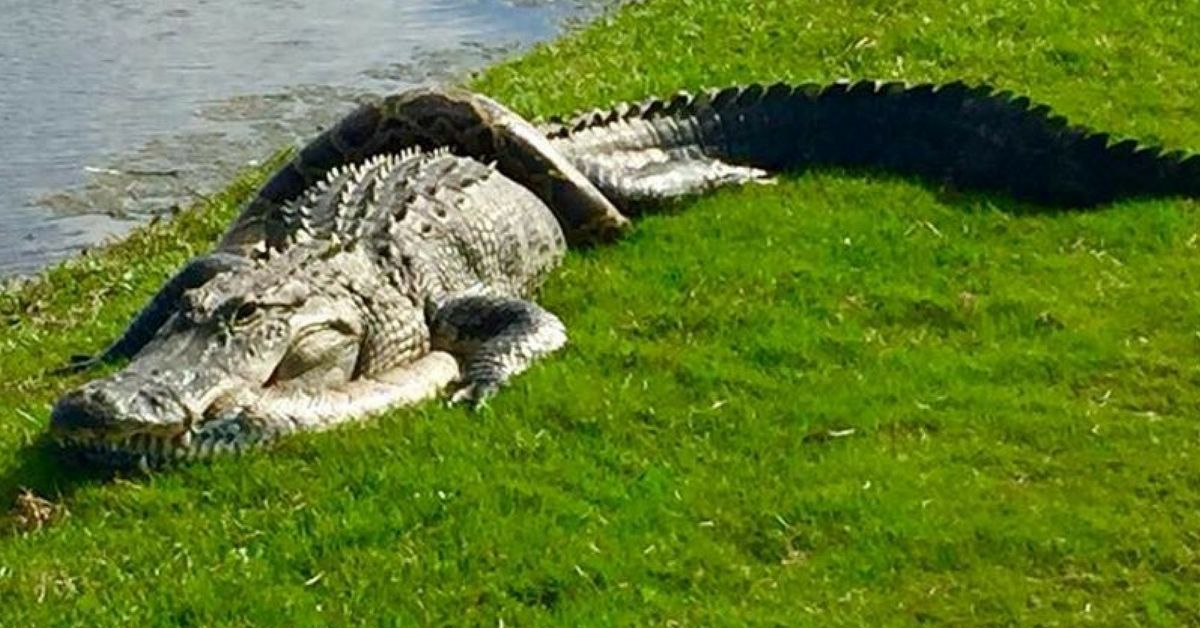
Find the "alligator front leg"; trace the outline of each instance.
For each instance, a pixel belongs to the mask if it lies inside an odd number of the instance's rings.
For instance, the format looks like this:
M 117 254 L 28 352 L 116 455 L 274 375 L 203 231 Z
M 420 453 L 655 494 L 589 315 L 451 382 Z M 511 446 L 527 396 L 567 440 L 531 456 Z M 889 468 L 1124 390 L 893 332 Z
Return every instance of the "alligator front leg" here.
M 476 406 L 481 405 L 511 378 L 527 369 L 538 359 L 564 346 L 567 340 L 565 327 L 558 318 L 535 303 L 522 299 L 474 292 L 453 296 L 440 303 L 430 305 L 429 320 L 433 347 L 456 355 L 461 365 L 462 386 L 451 397 L 451 403 L 468 402 Z

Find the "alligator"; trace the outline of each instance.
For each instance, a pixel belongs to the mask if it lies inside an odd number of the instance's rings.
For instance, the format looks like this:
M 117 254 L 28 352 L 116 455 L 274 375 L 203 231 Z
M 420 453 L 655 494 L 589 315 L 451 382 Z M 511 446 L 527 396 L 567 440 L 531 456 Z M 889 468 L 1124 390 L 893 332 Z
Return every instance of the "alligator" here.
M 101 464 L 150 466 L 201 459 L 266 443 L 288 433 L 322 429 L 445 394 L 451 402 L 483 403 L 510 379 L 567 342 L 564 324 L 532 299 L 569 247 L 607 242 L 629 229 L 630 218 L 720 186 L 771 181 L 774 173 L 820 167 L 878 169 L 942 184 L 999 192 L 1047 207 L 1091 207 L 1129 196 L 1200 196 L 1200 156 L 1142 146 L 1079 127 L 1021 96 L 963 83 L 913 85 L 865 81 L 815 85 L 752 85 L 676 95 L 534 124 L 486 96 L 455 88 L 418 88 L 363 105 L 309 143 L 263 185 L 210 253 L 194 258 L 163 286 L 117 341 L 81 367 L 100 362 L 126 362 L 122 369 L 65 393 L 52 409 L 50 433 L 67 452 Z

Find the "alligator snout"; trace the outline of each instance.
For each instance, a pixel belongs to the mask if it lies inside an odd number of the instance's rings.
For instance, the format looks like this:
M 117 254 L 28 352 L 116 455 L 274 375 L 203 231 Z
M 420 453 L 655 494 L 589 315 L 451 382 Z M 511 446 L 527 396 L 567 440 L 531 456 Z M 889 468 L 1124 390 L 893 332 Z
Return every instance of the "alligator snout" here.
M 117 436 L 126 433 L 174 427 L 182 431 L 191 421 L 190 411 L 175 395 L 171 389 L 162 383 L 118 372 L 113 376 L 92 382 L 66 394 L 56 403 L 51 415 L 51 429 L 59 435 Z

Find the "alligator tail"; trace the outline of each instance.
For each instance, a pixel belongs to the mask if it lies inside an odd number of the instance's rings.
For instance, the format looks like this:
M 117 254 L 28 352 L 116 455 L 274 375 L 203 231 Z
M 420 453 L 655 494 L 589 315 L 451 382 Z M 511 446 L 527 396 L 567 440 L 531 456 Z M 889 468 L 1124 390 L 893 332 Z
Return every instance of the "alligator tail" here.
M 1109 135 L 1072 125 L 1045 106 L 986 85 L 970 86 L 960 82 L 937 85 L 865 82 L 825 85 L 749 85 L 618 106 L 541 126 L 554 145 L 619 206 L 628 210 L 721 185 L 763 178 L 769 172 L 821 166 L 879 169 L 961 187 L 1004 192 L 1023 200 L 1053 206 L 1088 207 L 1131 196 L 1200 196 L 1200 155 L 1163 151 L 1128 140 L 1114 142 Z

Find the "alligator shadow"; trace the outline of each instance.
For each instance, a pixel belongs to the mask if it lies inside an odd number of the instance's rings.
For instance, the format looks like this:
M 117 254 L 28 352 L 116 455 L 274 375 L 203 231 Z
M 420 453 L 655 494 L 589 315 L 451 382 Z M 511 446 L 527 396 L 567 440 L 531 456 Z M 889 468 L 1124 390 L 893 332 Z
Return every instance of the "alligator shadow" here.
M 30 442 L 15 452 L 16 464 L 0 476 L 0 499 L 4 505 L 0 507 L 0 537 L 11 536 L 47 525 L 52 525 L 66 514 L 70 500 L 80 488 L 93 485 L 105 484 L 128 479 L 136 481 L 146 476 L 135 470 L 121 470 L 88 464 L 65 454 L 46 432 L 42 432 Z
M 871 166 L 814 165 L 808 168 L 778 173 L 779 179 L 802 180 L 805 176 L 818 175 L 841 179 L 892 184 L 911 185 L 921 188 L 939 205 L 949 207 L 964 215 L 995 212 L 1013 218 L 1027 218 L 1044 216 L 1098 213 L 1114 210 L 1126 204 L 1159 201 L 1175 201 L 1192 199 L 1189 194 L 1171 191 L 1148 191 L 1098 196 L 1092 199 L 1070 201 L 1048 198 L 1040 198 L 1031 195 L 1017 196 L 988 184 L 961 184 L 943 178 L 900 172 L 893 169 Z

